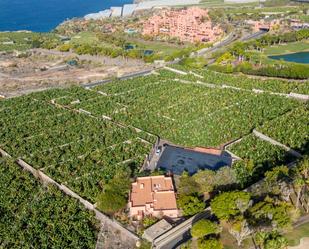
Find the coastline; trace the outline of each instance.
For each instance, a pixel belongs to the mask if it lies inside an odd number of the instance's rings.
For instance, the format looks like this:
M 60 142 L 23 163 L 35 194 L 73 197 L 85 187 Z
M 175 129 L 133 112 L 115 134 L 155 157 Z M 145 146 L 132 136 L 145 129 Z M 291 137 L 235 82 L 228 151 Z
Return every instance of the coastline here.
M 110 4 L 101 4 L 99 0 L 88 4 L 88 8 L 99 9 L 98 12 L 86 12 L 82 5 L 69 10 L 63 10 L 63 8 L 59 8 L 49 11 L 49 6 L 50 2 L 47 1 L 47 6 L 44 5 L 45 9 L 40 10 L 40 17 L 36 18 L 33 18 L 33 11 L 29 9 L 25 9 L 21 8 L 16 11 L 18 13 L 22 11 L 27 15 L 16 15 L 15 11 L 16 10 L 8 10 L 3 17 L 2 28 L 0 24 L 0 32 L 26 32 L 47 33 L 52 32 L 55 28 L 64 23 L 73 19 L 98 19 L 118 17 L 130 17 L 136 13 L 158 7 L 181 6 L 197 4 L 201 1 L 199 0 L 116 0 L 108 2 Z M 45 20 L 48 15 L 52 15 L 54 17 L 47 20 Z M 15 26 L 10 25 L 14 22 Z M 77 0 L 69 0 L 72 1 L 79 1 Z M 100 5 L 103 8 L 100 10 Z M 43 15 L 45 10 L 46 15 Z M 82 8 L 85 11 L 81 11 Z
M 50 32 L 61 23 L 74 18 L 83 18 L 86 14 L 109 8 L 112 6 L 122 5 L 133 2 L 133 0 L 110 0 L 106 1 L 98 0 L 90 0 L 86 1 L 82 0 L 68 0 L 64 1 L 58 0 L 48 0 L 44 1 L 36 0 L 27 0 L 26 2 L 22 0 L 8 1 L 0 1 L 0 32 L 6 31 L 11 32 L 25 30 L 33 32 L 43 33 Z
M 108 9 L 103 10 L 95 13 L 89 13 L 83 17 L 87 20 L 93 19 L 94 20 L 105 18 L 116 17 L 127 17 L 131 16 L 135 13 L 140 11 L 149 10 L 153 8 L 160 7 L 184 6 L 187 5 L 199 4 L 200 0 L 134 0 L 132 4 L 125 4 L 121 6 L 113 6 Z

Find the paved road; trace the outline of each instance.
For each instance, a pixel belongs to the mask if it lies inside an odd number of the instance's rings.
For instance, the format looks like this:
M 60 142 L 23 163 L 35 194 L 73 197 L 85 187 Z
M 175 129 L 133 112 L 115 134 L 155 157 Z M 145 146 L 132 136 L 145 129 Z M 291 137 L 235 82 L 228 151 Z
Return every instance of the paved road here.
M 209 218 L 211 214 L 210 209 L 211 208 L 207 208 L 204 212 L 200 213 L 199 213 L 178 225 L 162 235 L 155 239 L 153 243 L 153 248 L 158 249 L 173 249 L 177 247 L 184 242 L 191 238 L 190 231 L 192 224 L 203 218 Z
M 228 45 L 237 39 L 237 35 L 235 33 L 231 33 L 226 39 L 219 43 L 213 46 L 214 47 L 206 48 L 202 49 L 196 52 L 196 55 L 198 56 L 205 55 L 203 54 L 214 52 L 219 49 L 223 47 Z
M 252 39 L 256 39 L 262 36 L 268 32 L 269 31 L 263 30 L 261 30 L 257 32 L 244 37 L 239 40 L 243 41 L 247 41 Z

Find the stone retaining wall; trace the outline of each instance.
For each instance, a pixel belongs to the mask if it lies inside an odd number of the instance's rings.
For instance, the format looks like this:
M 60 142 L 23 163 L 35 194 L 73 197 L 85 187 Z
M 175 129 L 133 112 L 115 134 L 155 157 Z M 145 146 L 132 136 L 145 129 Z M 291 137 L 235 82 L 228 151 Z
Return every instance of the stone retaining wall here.
M 285 150 L 292 155 L 298 158 L 300 158 L 303 156 L 300 153 L 279 142 L 258 131 L 254 129 L 253 132 L 253 134 L 261 139 L 270 143 L 274 145 L 279 146 Z

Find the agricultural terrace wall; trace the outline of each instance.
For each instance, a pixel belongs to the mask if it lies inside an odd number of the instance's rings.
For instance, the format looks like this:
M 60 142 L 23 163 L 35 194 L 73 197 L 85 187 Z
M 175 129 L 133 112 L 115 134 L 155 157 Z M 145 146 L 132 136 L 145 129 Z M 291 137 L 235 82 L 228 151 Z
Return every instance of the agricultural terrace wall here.
M 174 68 L 168 67 L 164 67 L 164 69 L 168 70 L 175 73 L 183 75 L 187 75 L 188 73 Z
M 41 171 L 33 168 L 32 166 L 28 164 L 24 161 L 19 159 L 15 162 L 25 170 L 31 173 L 34 177 L 38 179 L 44 184 L 52 184 L 66 194 L 76 199 L 85 206 L 86 209 L 96 212 L 95 213 L 96 218 L 101 222 L 101 225 L 105 224 L 106 225 L 114 228 L 118 233 L 121 238 L 128 244 L 135 245 L 138 240 L 139 242 L 139 237 L 133 233 L 122 226 L 121 224 L 105 215 L 103 213 L 96 209 L 94 205 L 84 199 L 64 185 L 58 183 L 48 176 Z M 9 154 L 0 148 L 0 154 L 4 157 L 12 157 Z
M 300 158 L 303 156 L 300 153 L 279 142 L 277 141 L 254 129 L 253 132 L 253 134 L 261 139 L 266 141 L 274 145 L 280 146 L 281 147 L 285 150 L 292 155 L 293 155 L 298 158 Z

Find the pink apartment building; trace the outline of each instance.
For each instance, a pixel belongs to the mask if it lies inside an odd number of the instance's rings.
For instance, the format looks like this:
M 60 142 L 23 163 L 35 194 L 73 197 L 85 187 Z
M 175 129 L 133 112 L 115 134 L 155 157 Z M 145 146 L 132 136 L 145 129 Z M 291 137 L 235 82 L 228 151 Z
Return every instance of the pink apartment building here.
M 222 29 L 218 25 L 214 25 L 211 21 L 208 14 L 207 10 L 196 7 L 192 7 L 187 9 L 177 10 L 164 11 L 159 15 L 155 15 L 148 19 L 143 25 L 143 35 L 156 36 L 161 35 L 165 35 L 171 37 L 177 37 L 180 41 L 187 42 L 212 42 L 218 39 L 223 33 Z
M 167 177 L 160 175 L 161 176 L 139 177 L 137 178 L 136 182 L 132 183 L 132 188 L 130 194 L 129 205 L 128 203 L 130 217 L 134 217 L 140 219 L 144 217 L 149 215 L 159 217 L 167 216 L 172 218 L 176 218 L 179 214 L 179 210 L 177 209 L 176 198 L 173 183 L 171 177 Z

